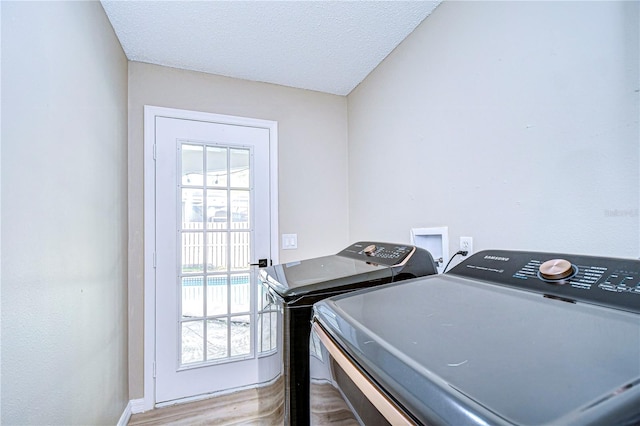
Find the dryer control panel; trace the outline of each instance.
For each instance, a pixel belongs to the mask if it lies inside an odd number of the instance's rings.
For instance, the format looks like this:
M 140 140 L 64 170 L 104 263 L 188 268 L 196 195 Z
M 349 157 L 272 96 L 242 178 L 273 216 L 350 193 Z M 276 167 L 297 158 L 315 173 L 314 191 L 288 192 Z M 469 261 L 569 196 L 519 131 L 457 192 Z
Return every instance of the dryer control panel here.
M 396 266 L 405 263 L 416 249 L 414 246 L 408 245 L 379 242 L 366 241 L 362 241 L 353 244 L 340 252 L 336 255 L 387 266 Z
M 574 303 L 580 301 L 640 313 L 640 260 L 612 258 L 552 253 L 497 250 L 480 251 L 450 270 L 447 274 L 456 275 L 541 293 L 545 296 Z

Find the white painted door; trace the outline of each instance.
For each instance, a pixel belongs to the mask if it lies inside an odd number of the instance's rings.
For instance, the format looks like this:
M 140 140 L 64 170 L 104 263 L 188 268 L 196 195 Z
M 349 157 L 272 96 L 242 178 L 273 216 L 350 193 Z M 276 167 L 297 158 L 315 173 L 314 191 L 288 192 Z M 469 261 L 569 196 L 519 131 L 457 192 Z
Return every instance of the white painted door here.
M 155 400 L 156 404 L 252 385 L 270 380 L 280 373 L 280 364 L 276 351 L 277 314 L 274 306 L 268 304 L 256 281 L 258 259 L 271 259 L 270 200 L 270 134 L 267 128 L 163 117 L 155 117 L 156 167 L 156 313 Z

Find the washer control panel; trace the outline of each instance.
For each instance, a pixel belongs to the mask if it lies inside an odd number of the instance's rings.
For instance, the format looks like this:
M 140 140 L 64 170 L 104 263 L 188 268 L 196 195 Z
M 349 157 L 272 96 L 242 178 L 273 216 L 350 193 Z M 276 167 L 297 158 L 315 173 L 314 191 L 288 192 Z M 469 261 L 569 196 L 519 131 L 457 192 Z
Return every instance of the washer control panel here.
M 415 250 L 415 246 L 378 242 L 365 241 L 355 243 L 338 253 L 337 255 L 367 262 L 379 264 L 387 266 L 395 266 L 405 263 Z
M 640 313 L 640 260 L 551 253 L 496 250 L 480 251 L 450 270 L 447 274 L 457 275 L 541 293 L 545 296 L 575 303 L 579 301 Z

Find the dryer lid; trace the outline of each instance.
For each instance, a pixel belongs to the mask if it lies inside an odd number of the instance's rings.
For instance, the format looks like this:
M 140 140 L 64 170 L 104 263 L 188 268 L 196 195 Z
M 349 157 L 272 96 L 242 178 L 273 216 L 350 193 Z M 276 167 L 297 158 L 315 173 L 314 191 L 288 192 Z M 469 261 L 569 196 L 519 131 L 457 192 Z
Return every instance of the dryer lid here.
M 546 298 L 538 294 L 453 276 L 438 275 L 331 298 L 314 305 L 315 316 L 340 345 L 390 394 L 425 423 L 470 424 L 565 424 L 599 416 L 613 407 L 635 401 L 630 407 L 640 407 L 640 315 L 591 305 Z
M 364 283 L 373 283 L 384 280 L 390 281 L 393 276 L 393 269 L 390 267 L 337 255 L 327 256 L 272 266 L 260 270 L 260 279 L 267 284 L 281 297 L 286 300 L 315 294 L 333 292 L 338 293 L 355 284 Z

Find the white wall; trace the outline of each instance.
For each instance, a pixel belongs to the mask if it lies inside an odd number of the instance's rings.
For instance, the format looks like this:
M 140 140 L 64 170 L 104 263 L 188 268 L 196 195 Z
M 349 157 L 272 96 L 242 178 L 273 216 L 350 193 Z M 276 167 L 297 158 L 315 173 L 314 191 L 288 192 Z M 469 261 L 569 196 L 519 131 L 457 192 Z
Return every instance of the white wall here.
M 99 2 L 3 2 L 2 9 L 2 321 L 1 424 L 116 424 L 128 403 L 126 258 L 127 226 L 127 60 Z
M 143 225 L 143 106 L 150 105 L 278 121 L 279 211 L 279 233 L 298 233 L 298 250 L 280 250 L 279 261 L 285 262 L 324 255 L 336 252 L 348 245 L 347 147 L 347 114 L 346 97 L 206 74 L 141 63 L 131 62 L 129 68 L 129 238 L 129 305 L 130 323 L 129 336 L 130 390 L 132 399 L 143 398 Z
M 498 248 L 569 252 L 632 257 L 639 257 L 639 60 L 639 3 L 635 2 L 443 2 L 348 98 L 349 140 L 350 239 L 373 238 L 384 240 L 408 241 L 411 227 L 449 225 L 451 254 L 458 249 L 459 236 L 473 236 L 475 249 Z

